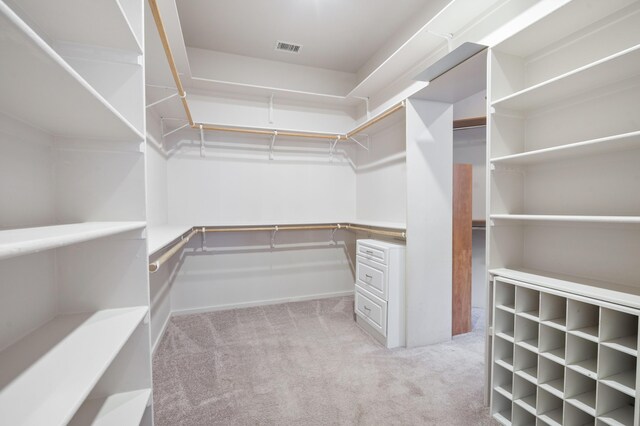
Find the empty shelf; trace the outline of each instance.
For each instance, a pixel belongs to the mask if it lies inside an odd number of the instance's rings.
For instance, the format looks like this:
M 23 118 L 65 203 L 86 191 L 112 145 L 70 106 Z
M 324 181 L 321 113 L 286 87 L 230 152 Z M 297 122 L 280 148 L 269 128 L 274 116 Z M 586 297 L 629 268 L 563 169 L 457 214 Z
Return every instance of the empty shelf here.
M 629 406 L 625 406 L 605 414 L 599 417 L 598 419 L 607 424 L 613 426 L 625 426 L 633 424 L 634 416 L 634 412 L 633 407 Z
M 602 342 L 602 345 L 606 346 L 619 351 L 624 352 L 630 355 L 634 356 L 638 356 L 637 345 L 638 337 L 634 335 L 635 336 L 627 336 L 614 339 Z
M 514 402 L 529 412 L 534 415 L 536 414 L 536 397 L 535 393 L 515 401 Z
M 571 293 L 637 308 L 640 308 L 640 291 L 638 288 L 626 286 L 562 274 L 557 274 L 549 272 L 523 268 L 515 269 L 500 268 L 489 271 L 491 274 L 538 285 Z
M 495 391 L 496 391 L 504 396 L 509 399 L 512 399 L 512 386 L 509 384 L 510 385 L 498 386 L 495 387 Z
M 595 416 L 595 408 L 596 390 L 592 391 L 589 391 L 567 399 L 566 400 L 577 408 L 591 415 L 591 416 Z
M 515 313 L 515 308 L 513 304 L 509 305 L 497 305 L 496 308 L 511 313 Z
M 87 314 L 62 315 L 54 319 L 0 353 L 0 363 L 3 367 L 0 371 L 0 410 L 3 414 L 3 421 L 9 424 L 32 425 L 55 424 L 65 424 L 70 421 L 89 393 L 148 312 L 148 307 L 127 308 L 103 310 Z
M 514 335 L 513 331 L 508 331 L 510 332 L 500 332 L 496 333 L 496 336 L 501 338 L 505 340 L 510 342 L 514 342 Z
M 537 384 L 537 367 L 532 367 L 527 369 L 521 370 L 516 372 L 516 374 L 530 382 L 534 384 Z
M 516 343 L 517 345 L 537 354 L 538 352 L 538 339 L 537 338 L 524 341 L 518 342 Z
M 541 324 L 563 331 L 566 331 L 566 318 L 558 318 L 554 319 L 541 321 Z
M 540 385 L 540 388 L 545 390 L 561 399 L 564 398 L 564 390 L 563 392 L 564 384 L 564 378 L 560 378 Z
M 78 411 L 72 420 L 69 424 L 71 426 L 83 426 L 87 425 L 96 426 L 110 426 L 114 425 L 123 426 L 138 426 L 145 412 L 151 393 L 151 389 L 145 389 L 120 393 L 104 398 L 87 400 Z
M 192 226 L 183 225 L 183 226 L 164 225 L 162 226 L 148 226 L 147 230 L 148 234 L 147 238 L 149 250 L 149 256 L 151 256 L 164 248 L 172 242 L 176 240 L 183 235 L 189 232 L 192 228 Z
M 626 371 L 601 379 L 600 381 L 605 384 L 615 389 L 635 398 L 636 394 L 636 375 L 635 371 L 631 370 L 632 371 Z
M 597 361 L 594 357 L 594 359 L 589 359 L 574 363 L 571 364 L 567 364 L 567 367 L 579 373 L 591 378 L 595 380 L 597 377 Z
M 569 333 L 585 339 L 591 341 L 598 342 L 598 327 L 597 325 L 574 330 L 570 330 Z
M 47 35 L 57 40 L 72 42 L 85 45 L 92 45 L 128 51 L 143 53 L 119 0 L 96 0 L 89 2 L 74 0 L 58 0 L 54 2 L 42 2 L 38 0 L 20 0 L 19 7 L 27 13 Z
M 564 222 L 610 224 L 640 224 L 640 216 L 600 216 L 578 215 L 549 215 L 527 214 L 493 214 L 489 216 L 493 220 L 528 221 L 545 222 Z
M 495 362 L 496 364 L 510 371 L 513 371 L 513 358 L 507 358 L 509 359 L 497 360 Z
M 505 411 L 506 412 L 495 413 L 493 416 L 494 419 L 504 426 L 511 426 L 511 421 L 510 421 L 508 416 L 511 414 L 509 413 Z
M 12 257 L 34 253 L 46 250 L 70 245 L 134 230 L 141 229 L 145 226 L 145 222 L 88 222 L 84 223 L 17 229 L 0 231 L 0 260 Z
M 564 145 L 521 153 L 494 158 L 490 161 L 495 164 L 512 165 L 514 166 L 539 164 L 585 156 L 599 155 L 614 152 L 640 148 L 640 131 L 627 133 L 606 137 Z
M 9 111 L 17 118 L 49 133 L 62 136 L 131 142 L 142 142 L 145 137 L 111 105 L 4 3 L 0 0 L 0 48 L 5 59 L 0 70 L 0 110 Z M 57 2 L 55 10 L 60 10 Z M 92 20 L 88 21 L 93 27 Z
M 562 426 L 563 409 L 559 408 L 552 411 L 539 415 L 540 420 L 550 425 L 555 426 Z
M 514 110 L 530 110 L 542 107 L 560 100 L 564 100 L 572 96 L 633 77 L 640 73 L 640 46 L 635 46 L 612 55 L 520 91 L 492 102 L 492 106 Z
M 565 364 L 565 348 L 558 348 L 553 350 L 545 352 L 540 353 L 540 355 L 557 363 L 563 365 Z

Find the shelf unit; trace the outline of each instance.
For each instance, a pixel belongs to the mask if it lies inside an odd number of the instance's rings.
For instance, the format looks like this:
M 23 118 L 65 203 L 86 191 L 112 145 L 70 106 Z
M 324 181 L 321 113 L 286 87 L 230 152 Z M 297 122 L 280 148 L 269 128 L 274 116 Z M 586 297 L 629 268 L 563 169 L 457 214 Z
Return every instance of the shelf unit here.
M 151 392 L 151 355 L 149 333 L 149 292 L 147 270 L 144 131 L 143 0 L 98 0 L 90 5 L 74 0 L 45 4 L 31 0 L 17 2 L 0 0 L 0 40 L 4 60 L 0 76 L 0 150 L 1 199 L 11 201 L 0 205 L 0 361 L 0 410 L 4 422 L 23 425 L 104 424 L 152 425 Z
M 487 384 L 494 417 L 503 424 L 584 424 L 614 425 L 638 423 L 636 372 L 638 312 L 640 308 L 640 266 L 636 260 L 640 249 L 640 199 L 637 166 L 640 162 L 640 55 L 640 2 L 631 0 L 595 1 L 571 1 L 490 49 L 489 60 L 487 147 L 489 186 L 487 244 L 491 312 L 488 337 L 488 372 L 495 384 Z M 505 384 L 504 360 L 512 358 L 513 399 L 496 390 L 495 381 Z M 495 331 L 512 324 L 505 314 L 514 315 L 512 344 Z M 534 393 L 529 383 L 535 387 L 535 410 L 521 398 Z
M 637 358 L 639 310 L 584 297 L 558 290 L 499 277 L 494 280 L 494 325 L 492 389 L 492 416 L 502 424 L 528 424 L 537 418 L 545 424 L 584 424 L 588 423 L 634 425 L 639 421 L 637 382 L 638 362 Z M 498 330 L 510 329 L 515 336 L 515 345 Z M 502 308 L 515 300 L 514 314 Z M 538 312 L 537 316 L 518 317 L 518 313 Z M 556 324 L 567 324 L 562 328 L 548 325 L 549 317 Z

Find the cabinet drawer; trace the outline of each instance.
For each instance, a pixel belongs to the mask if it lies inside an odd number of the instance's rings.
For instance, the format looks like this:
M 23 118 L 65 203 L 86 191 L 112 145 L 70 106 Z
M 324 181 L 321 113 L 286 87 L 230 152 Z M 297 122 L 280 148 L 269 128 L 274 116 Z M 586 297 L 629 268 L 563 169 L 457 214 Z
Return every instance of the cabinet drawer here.
M 386 267 L 357 256 L 356 272 L 357 274 L 357 284 L 377 296 L 384 300 L 388 300 L 387 269 Z
M 387 261 L 386 251 L 360 243 L 358 243 L 357 248 L 357 254 L 362 256 L 367 259 L 376 261 L 386 265 Z
M 356 314 L 365 320 L 375 329 L 385 336 L 387 331 L 387 303 L 368 292 L 356 284 L 355 299 L 355 306 Z

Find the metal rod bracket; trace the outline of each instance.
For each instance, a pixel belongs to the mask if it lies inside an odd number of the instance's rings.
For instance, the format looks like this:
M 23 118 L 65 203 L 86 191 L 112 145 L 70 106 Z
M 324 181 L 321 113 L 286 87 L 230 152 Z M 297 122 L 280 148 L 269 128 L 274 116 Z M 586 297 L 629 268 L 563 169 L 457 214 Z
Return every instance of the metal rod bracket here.
M 276 131 L 274 131 L 271 142 L 270 147 L 269 155 L 269 159 L 272 160 L 274 159 L 273 151 L 275 143 L 276 138 L 278 134 L 278 132 Z

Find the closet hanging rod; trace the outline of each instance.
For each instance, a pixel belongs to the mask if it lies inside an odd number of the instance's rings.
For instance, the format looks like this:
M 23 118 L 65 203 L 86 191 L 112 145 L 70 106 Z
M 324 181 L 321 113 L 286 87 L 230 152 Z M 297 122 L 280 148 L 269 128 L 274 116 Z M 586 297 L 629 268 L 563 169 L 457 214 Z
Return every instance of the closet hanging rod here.
M 257 231 L 262 232 L 308 230 L 332 230 L 343 229 L 349 231 L 360 231 L 383 236 L 406 239 L 406 231 L 391 231 L 363 226 L 348 224 L 329 224 L 307 225 L 285 225 L 259 226 L 215 227 L 193 227 L 189 233 L 173 243 L 173 245 L 169 245 L 170 249 L 165 252 L 156 260 L 150 264 L 148 268 L 151 273 L 155 272 L 165 263 L 185 246 L 193 236 L 200 233 L 215 232 L 253 232 Z
M 387 117 L 397 111 L 405 107 L 405 100 L 394 105 L 377 116 L 372 118 L 349 132 L 345 134 L 333 134 L 317 132 L 305 132 L 283 131 L 275 129 L 250 129 L 241 127 L 221 126 L 213 124 L 203 123 L 195 123 L 192 118 L 191 112 L 187 102 L 186 93 L 182 84 L 180 77 L 170 45 L 163 21 L 158 7 L 157 0 L 148 0 L 160 38 L 177 90 L 182 102 L 188 122 L 191 128 L 199 129 L 201 124 L 204 130 L 223 131 L 241 133 L 272 135 L 277 131 L 278 136 L 339 140 L 345 141 L 381 120 Z

